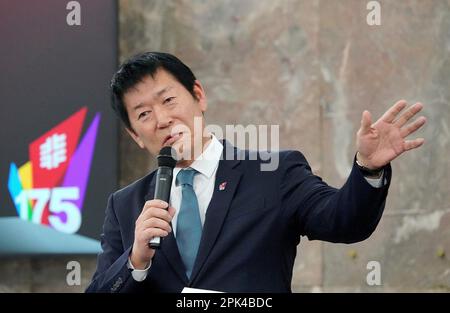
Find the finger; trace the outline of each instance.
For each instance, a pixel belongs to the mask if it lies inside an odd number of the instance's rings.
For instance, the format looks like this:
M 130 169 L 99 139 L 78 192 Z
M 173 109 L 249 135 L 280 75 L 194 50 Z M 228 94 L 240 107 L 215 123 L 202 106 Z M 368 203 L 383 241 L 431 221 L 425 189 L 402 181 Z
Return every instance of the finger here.
M 404 138 L 416 131 L 426 123 L 426 118 L 422 116 L 414 121 L 414 122 L 407 125 L 401 129 L 401 134 L 402 138 Z
M 177 210 L 173 207 L 169 207 L 168 212 L 172 217 L 175 215 L 176 211 Z
M 172 231 L 171 227 L 167 221 L 157 218 L 156 218 L 153 217 L 147 220 L 146 220 L 139 224 L 138 228 L 143 230 L 149 228 L 157 228 L 162 229 L 168 232 L 170 232 Z
M 138 221 L 142 221 L 147 220 L 153 217 L 154 217 L 165 220 L 165 221 L 170 222 L 172 219 L 172 217 L 166 209 L 152 207 L 150 208 L 141 214 L 141 215 L 138 219 Z
M 404 147 L 405 151 L 411 150 L 419 147 L 425 142 L 424 138 L 417 138 L 419 139 L 412 140 L 408 140 L 404 142 Z
M 361 124 L 361 134 L 365 134 L 370 132 L 371 127 L 372 123 L 371 113 L 369 111 L 365 110 L 362 115 Z
M 152 216 L 152 213 L 146 213 L 152 208 L 159 208 L 166 209 L 168 205 L 165 201 L 157 199 L 153 199 L 153 200 L 146 201 L 143 208 L 141 213 L 136 221 L 136 223 L 139 221 L 145 219 L 143 220 L 147 219 Z
M 168 205 L 168 203 L 162 200 L 157 199 L 153 199 L 153 200 L 146 201 L 144 205 L 143 210 L 144 211 L 151 207 L 154 207 L 163 209 L 167 209 Z
M 406 107 L 407 103 L 405 100 L 400 100 L 389 109 L 385 112 L 381 118 L 384 122 L 390 123 L 393 122 L 397 115 Z
M 155 237 L 166 237 L 168 234 L 168 232 L 164 230 L 156 228 L 148 228 L 142 232 L 143 236 L 143 237 L 146 241 L 150 240 Z
M 404 113 L 399 117 L 395 123 L 398 127 L 401 127 L 405 125 L 408 120 L 409 120 L 416 114 L 422 110 L 423 106 L 421 103 L 417 103 L 411 107 Z

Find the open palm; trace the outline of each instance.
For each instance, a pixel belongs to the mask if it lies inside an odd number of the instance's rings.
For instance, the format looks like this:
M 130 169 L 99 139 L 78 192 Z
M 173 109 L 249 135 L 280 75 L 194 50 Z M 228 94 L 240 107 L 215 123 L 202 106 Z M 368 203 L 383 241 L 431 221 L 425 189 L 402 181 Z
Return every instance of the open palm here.
M 362 117 L 361 126 L 357 133 L 357 138 L 358 160 L 363 163 L 366 167 L 373 169 L 382 167 L 390 162 L 406 151 L 420 147 L 424 142 L 424 138 L 420 138 L 413 140 L 406 140 L 406 137 L 416 131 L 426 123 L 426 118 L 422 116 L 411 123 L 407 124 L 409 120 L 422 110 L 423 106 L 420 102 L 412 106 L 397 118 L 399 114 L 407 105 L 406 101 L 400 99 L 396 104 L 386 111 L 384 115 L 373 124 L 371 120 L 371 115 L 369 111 L 364 111 Z

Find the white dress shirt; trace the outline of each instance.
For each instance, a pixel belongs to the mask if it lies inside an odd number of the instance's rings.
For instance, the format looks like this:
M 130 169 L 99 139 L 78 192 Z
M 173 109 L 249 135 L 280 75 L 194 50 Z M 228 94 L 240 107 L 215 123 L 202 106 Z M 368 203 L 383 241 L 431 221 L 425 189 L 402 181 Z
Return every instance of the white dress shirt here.
M 223 150 L 223 146 L 213 134 L 212 139 L 200 156 L 189 166 L 199 172 L 194 177 L 193 187 L 198 200 L 200 215 L 202 226 L 204 225 L 206 213 L 207 209 L 212 197 L 214 189 L 216 173 Z M 182 168 L 180 167 L 175 167 L 173 171 L 173 179 L 171 189 L 169 205 L 177 209 L 172 220 L 172 230 L 176 238 L 177 219 L 182 198 L 181 186 L 176 185 L 176 176 Z M 139 282 L 144 281 L 152 262 L 143 270 L 139 270 L 134 268 L 129 257 L 127 267 L 132 270 L 132 277 Z M 376 188 L 381 187 L 384 174 L 379 178 L 365 178 L 369 184 Z
M 203 227 L 207 209 L 213 194 L 217 170 L 223 149 L 223 146 L 213 134 L 212 139 L 203 152 L 189 167 L 199 172 L 194 176 L 193 187 L 198 200 L 201 222 Z M 175 167 L 173 173 L 173 178 L 170 196 L 170 205 L 176 209 L 175 215 L 172 220 L 172 226 L 175 238 L 176 237 L 177 221 L 182 196 L 181 185 L 176 185 L 176 175 L 183 169 L 179 167 Z

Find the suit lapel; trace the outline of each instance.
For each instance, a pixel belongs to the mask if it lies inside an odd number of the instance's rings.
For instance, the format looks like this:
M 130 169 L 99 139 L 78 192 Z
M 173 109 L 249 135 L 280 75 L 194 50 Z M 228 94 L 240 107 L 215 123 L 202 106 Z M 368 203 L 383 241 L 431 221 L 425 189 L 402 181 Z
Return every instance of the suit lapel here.
M 236 150 L 228 142 L 224 142 L 224 152 L 218 166 L 213 194 L 212 198 L 207 210 L 201 241 L 190 281 L 191 286 L 200 272 L 217 239 L 228 211 L 238 185 L 242 175 L 241 171 L 235 168 L 240 161 L 236 159 Z M 228 159 L 223 155 L 230 155 L 230 151 L 234 157 Z
M 185 273 L 185 268 L 180 256 L 176 242 L 173 232 L 170 232 L 169 235 L 164 238 L 161 243 L 160 252 L 162 252 L 173 269 L 184 283 L 185 285 L 189 282 Z M 156 172 L 150 184 L 149 193 L 145 197 L 145 201 L 151 200 L 154 198 L 154 194 L 156 179 Z
M 214 189 L 212 198 L 207 210 L 202 236 L 198 252 L 189 284 L 191 286 L 202 269 L 216 241 L 219 234 L 242 175 L 241 171 L 235 167 L 240 163 L 239 158 L 237 154 L 241 151 L 236 148 L 226 141 L 222 141 L 224 149 L 217 171 Z M 182 281 L 187 285 L 188 281 L 183 264 L 173 232 L 172 232 L 162 241 L 160 250 L 164 255 L 173 269 Z M 156 180 L 156 171 L 150 183 L 148 194 L 145 197 L 145 201 L 153 200 Z M 225 182 L 225 188 L 219 188 Z

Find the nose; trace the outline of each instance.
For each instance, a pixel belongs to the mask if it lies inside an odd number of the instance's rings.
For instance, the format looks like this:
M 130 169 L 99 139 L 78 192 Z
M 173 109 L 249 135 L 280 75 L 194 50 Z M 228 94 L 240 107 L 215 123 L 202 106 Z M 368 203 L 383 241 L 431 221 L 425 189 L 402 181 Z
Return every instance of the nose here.
M 172 123 L 172 119 L 169 113 L 163 108 L 154 108 L 154 113 L 156 118 L 157 124 L 157 128 L 165 128 L 171 125 Z

